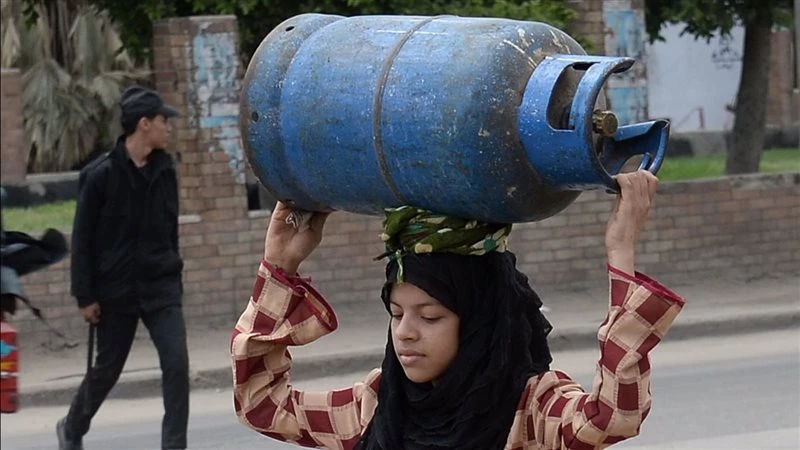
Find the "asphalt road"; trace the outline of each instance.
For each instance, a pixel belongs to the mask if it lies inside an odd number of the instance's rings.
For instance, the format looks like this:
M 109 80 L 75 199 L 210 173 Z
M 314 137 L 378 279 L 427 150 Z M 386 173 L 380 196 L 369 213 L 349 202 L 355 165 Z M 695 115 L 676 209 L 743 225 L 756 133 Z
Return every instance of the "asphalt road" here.
M 655 350 L 653 363 L 654 373 L 652 388 L 654 399 L 653 411 L 645 423 L 640 436 L 612 447 L 631 450 L 722 450 L 800 449 L 800 330 L 787 330 L 774 332 L 664 343 Z M 158 449 L 162 409 L 159 397 L 135 400 L 112 400 L 103 405 L 84 441 L 87 450 L 121 450 Z M 267 450 L 283 450 L 297 448 L 265 438 L 241 426 L 233 415 L 231 393 L 219 391 L 193 391 L 189 440 L 191 449 L 228 449 L 257 448 Z M 17 414 L 4 414 L 0 423 L 0 444 L 3 450 L 55 449 L 56 443 L 53 428 L 57 419 L 65 413 L 64 407 L 22 408 Z M 596 352 L 582 351 L 556 354 L 554 367 L 568 372 L 585 385 L 590 385 Z M 344 386 L 357 379 L 358 374 L 299 382 L 298 387 L 306 389 L 325 389 Z

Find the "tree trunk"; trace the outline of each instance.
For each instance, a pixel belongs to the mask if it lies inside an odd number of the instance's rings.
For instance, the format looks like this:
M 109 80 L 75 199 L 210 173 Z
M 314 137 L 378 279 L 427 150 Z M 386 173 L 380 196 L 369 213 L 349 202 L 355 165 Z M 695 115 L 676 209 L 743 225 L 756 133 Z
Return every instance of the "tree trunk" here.
M 726 167 L 726 174 L 734 174 L 758 172 L 764 143 L 772 35 L 772 23 L 770 19 L 758 18 L 746 25 L 741 78 L 736 100 L 733 134 L 733 141 L 727 156 Z

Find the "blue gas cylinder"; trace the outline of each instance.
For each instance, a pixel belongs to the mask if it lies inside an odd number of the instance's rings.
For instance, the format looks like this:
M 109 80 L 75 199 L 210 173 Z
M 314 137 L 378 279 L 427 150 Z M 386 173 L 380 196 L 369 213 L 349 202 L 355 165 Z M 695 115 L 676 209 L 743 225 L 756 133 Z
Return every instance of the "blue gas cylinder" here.
M 607 111 L 601 88 L 613 73 L 625 71 L 635 62 L 631 59 L 589 56 L 568 34 L 542 23 L 490 18 L 395 16 L 346 17 L 318 14 L 305 14 L 288 19 L 268 34 L 252 57 L 242 86 L 240 126 L 246 156 L 257 178 L 274 197 L 300 209 L 316 211 L 346 210 L 355 213 L 381 215 L 384 208 L 408 204 L 465 218 L 504 223 L 538 221 L 560 212 L 585 189 L 617 189 L 612 178 L 630 158 L 642 155 L 641 167 L 656 172 L 664 158 L 669 124 L 661 120 L 618 127 L 613 111 Z

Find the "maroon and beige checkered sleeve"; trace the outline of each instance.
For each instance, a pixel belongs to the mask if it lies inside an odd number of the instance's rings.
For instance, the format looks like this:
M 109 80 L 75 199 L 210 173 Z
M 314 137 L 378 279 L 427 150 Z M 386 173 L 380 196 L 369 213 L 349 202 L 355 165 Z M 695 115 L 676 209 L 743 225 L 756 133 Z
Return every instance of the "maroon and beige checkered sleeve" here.
M 520 440 L 538 448 L 579 450 L 600 449 L 638 434 L 640 426 L 651 409 L 649 353 L 664 336 L 684 305 L 683 299 L 649 277 L 638 273 L 633 277 L 609 266 L 610 286 L 610 307 L 608 315 L 598 331 L 601 355 L 598 363 L 592 391 L 587 393 L 566 374 L 552 370 L 530 381 L 524 414 L 528 416 L 521 431 L 524 435 Z
M 352 449 L 375 410 L 380 374 L 379 369 L 371 372 L 365 382 L 356 384 L 350 388 L 325 392 L 304 392 L 292 388 L 290 381 L 291 357 L 287 346 L 307 344 L 333 331 L 338 326 L 334 311 L 307 280 L 296 277 L 289 277 L 262 261 L 252 295 L 233 332 L 231 347 L 234 384 L 234 407 L 239 420 L 247 426 L 269 437 L 309 447 L 332 449 Z

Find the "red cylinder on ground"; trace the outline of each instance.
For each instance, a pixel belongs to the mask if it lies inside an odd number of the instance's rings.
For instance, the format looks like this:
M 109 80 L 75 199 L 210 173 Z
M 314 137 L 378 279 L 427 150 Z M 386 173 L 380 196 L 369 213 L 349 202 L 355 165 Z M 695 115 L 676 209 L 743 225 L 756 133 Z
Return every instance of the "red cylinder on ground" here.
M 0 321 L 0 412 L 5 413 L 12 413 L 17 411 L 18 407 L 17 397 L 18 395 L 18 361 L 17 330 L 5 321 Z

